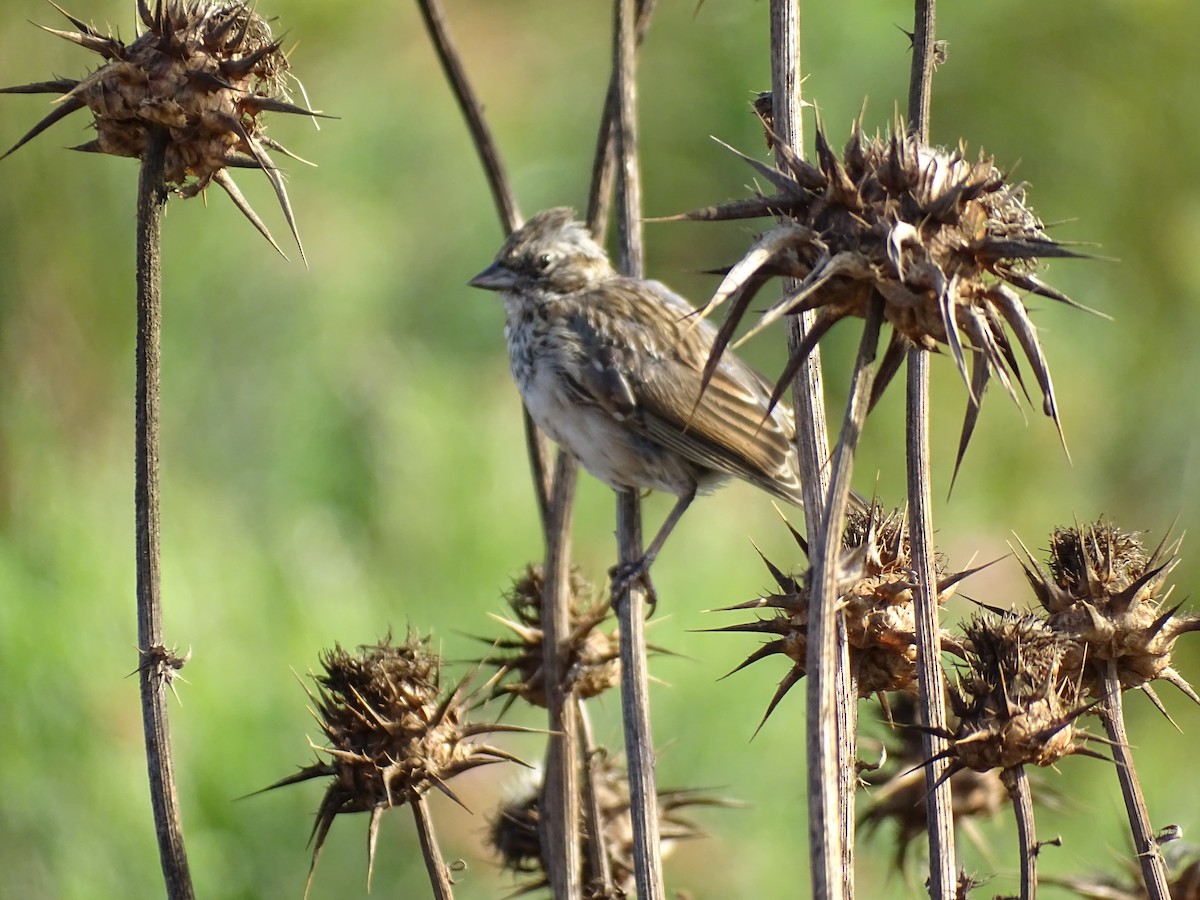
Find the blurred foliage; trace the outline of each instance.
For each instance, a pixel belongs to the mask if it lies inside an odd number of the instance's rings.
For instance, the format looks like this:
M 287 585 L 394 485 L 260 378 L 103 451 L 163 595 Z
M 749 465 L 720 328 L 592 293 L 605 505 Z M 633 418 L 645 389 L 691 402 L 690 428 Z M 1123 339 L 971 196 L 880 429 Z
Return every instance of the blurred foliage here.
M 164 227 L 163 581 L 167 638 L 194 652 L 172 712 L 184 824 L 200 897 L 300 896 L 317 785 L 237 800 L 311 761 L 305 735 L 318 736 L 298 683 L 324 647 L 375 641 L 390 628 L 432 630 L 450 660 L 476 655 L 508 581 L 541 552 L 515 392 L 508 379 L 499 305 L 464 283 L 492 257 L 501 236 L 479 167 L 413 7 L 296 1 L 259 10 L 279 15 L 313 106 L 341 117 L 320 127 L 276 116 L 271 133 L 321 167 L 286 166 L 311 267 L 280 260 L 222 196 L 171 204 Z M 1031 184 L 1030 201 L 1060 237 L 1106 259 L 1056 262 L 1049 280 L 1114 321 L 1035 301 L 1074 463 L 1066 461 L 1049 420 L 993 391 L 953 497 L 944 499 L 966 393 L 950 361 L 935 361 L 933 422 L 940 543 L 955 568 L 1005 555 L 1012 533 L 1039 549 L 1053 526 L 1104 514 L 1155 542 L 1174 519 L 1193 533 L 1200 511 L 1196 400 L 1200 221 L 1198 5 L 1178 2 L 944 4 L 938 36 L 949 41 L 949 59 L 935 77 L 933 139 L 985 148 Z M 78 113 L 0 165 L 0 679 L 6 730 L 0 744 L 0 894 L 28 898 L 150 897 L 160 892 L 137 700 L 132 550 L 133 162 L 62 151 L 88 138 Z M 776 560 L 797 555 L 765 497 L 738 485 L 692 510 L 655 569 L 661 601 L 650 639 L 685 655 L 655 660 L 654 711 L 663 786 L 713 786 L 754 806 L 707 816 L 712 838 L 682 847 L 668 862 L 669 883 L 700 898 L 804 895 L 803 702 L 795 691 L 752 744 L 748 741 L 783 670 L 768 663 L 718 682 L 750 649 L 742 639 L 693 632 L 725 623 L 702 611 L 751 597 L 770 583 L 750 539 Z M 607 72 L 609 3 L 450 0 L 447 11 L 526 211 L 583 200 Z M 751 171 L 708 138 L 766 154 L 748 100 L 768 84 L 767 3 L 741 0 L 663 2 L 644 49 L 640 96 L 646 215 L 662 215 L 744 195 Z M 905 3 L 805 4 L 804 86 L 838 144 L 865 100 L 868 129 L 886 126 L 908 90 Z M 1066 842 L 1041 854 L 1045 874 L 1101 868 L 1127 847 L 1116 781 L 1100 762 L 1074 758 L 1043 778 L 1062 798 L 1038 828 Z M 1200 827 L 1200 786 L 1175 774 L 1200 725 L 1200 713 L 1168 688 L 1162 692 L 1185 737 L 1135 697 L 1130 725 L 1154 823 Z M 464 899 L 501 896 L 511 884 L 480 851 L 488 811 L 517 774 L 490 770 L 455 784 L 473 817 L 436 798 L 434 811 Z M 700 271 L 733 261 L 753 236 L 743 226 L 649 224 L 649 270 L 698 302 L 716 285 Z M 18 0 L 0 18 L 0 81 L 11 84 L 85 72 L 85 52 L 30 27 L 27 18 L 63 28 L 48 5 Z M 868 424 L 855 479 L 860 491 L 902 503 L 903 393 L 898 384 Z M 374 882 L 378 895 L 422 896 L 427 889 L 411 822 L 403 809 L 385 817 Z M 312 897 L 365 897 L 365 821 L 335 826 L 318 868 Z M 577 522 L 578 559 L 599 580 L 613 556 L 610 491 L 584 478 Z M 861 896 L 918 894 L 923 875 L 888 873 L 887 833 L 860 847 Z M 990 855 L 962 845 L 967 866 L 996 876 L 984 891 L 1016 890 L 1012 828 L 1007 818 L 986 826 Z M 1001 607 L 1031 601 L 1011 558 L 966 582 L 965 593 Z M 47 97 L 0 97 L 0 142 L 9 147 L 45 112 Z M 826 354 L 831 413 L 837 421 L 856 330 L 843 325 Z M 132 9 L 125 0 L 77 0 L 70 12 L 129 33 Z M 279 238 L 287 233 L 264 178 L 237 179 Z M 780 365 L 779 337 L 763 336 L 747 353 L 767 372 Z M 1183 600 L 1200 572 L 1191 537 L 1175 577 Z M 600 739 L 620 745 L 616 698 L 596 711 Z M 1177 666 L 1194 683 L 1200 679 L 1198 647 Z M 523 737 L 510 746 L 536 760 L 540 741 Z

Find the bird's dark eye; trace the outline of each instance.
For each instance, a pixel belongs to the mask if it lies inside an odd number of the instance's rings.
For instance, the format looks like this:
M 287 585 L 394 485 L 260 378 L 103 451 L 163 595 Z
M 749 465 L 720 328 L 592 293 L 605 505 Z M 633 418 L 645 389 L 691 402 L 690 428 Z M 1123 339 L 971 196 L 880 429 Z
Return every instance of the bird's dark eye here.
M 537 257 L 534 262 L 535 268 L 539 271 L 544 272 L 550 267 L 552 260 L 551 254 L 545 253 Z

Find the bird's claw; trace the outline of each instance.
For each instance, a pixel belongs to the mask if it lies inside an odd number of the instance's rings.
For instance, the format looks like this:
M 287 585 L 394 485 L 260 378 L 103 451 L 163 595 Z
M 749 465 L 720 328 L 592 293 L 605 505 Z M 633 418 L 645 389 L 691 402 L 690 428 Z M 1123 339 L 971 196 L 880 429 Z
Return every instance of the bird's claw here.
M 653 615 L 657 604 L 657 595 L 649 575 L 649 568 L 646 560 L 643 558 L 635 561 L 620 563 L 610 568 L 609 573 L 611 580 L 611 596 L 614 609 L 618 609 L 620 604 L 626 601 L 630 590 L 636 586 L 644 591 L 646 600 L 650 608 L 648 615 Z

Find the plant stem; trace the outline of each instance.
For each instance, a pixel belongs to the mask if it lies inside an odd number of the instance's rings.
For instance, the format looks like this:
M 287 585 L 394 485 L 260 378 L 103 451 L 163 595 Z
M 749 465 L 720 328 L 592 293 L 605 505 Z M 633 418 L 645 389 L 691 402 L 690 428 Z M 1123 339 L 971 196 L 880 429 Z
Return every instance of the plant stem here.
M 915 346 L 908 351 L 908 370 L 906 444 L 910 537 L 918 584 L 914 595 L 921 720 L 930 730 L 944 732 L 946 720 L 943 675 L 940 662 L 940 632 L 934 559 L 929 440 L 929 354 Z M 941 778 L 949 763 L 937 757 L 945 747 L 945 740 L 927 730 L 922 737 L 926 760 L 926 780 L 931 790 L 927 801 L 930 862 L 929 892 L 932 898 L 951 898 L 956 890 L 956 879 L 951 786 L 948 778 Z M 922 145 L 928 143 L 931 87 L 935 44 L 935 0 L 915 0 L 913 54 L 908 107 L 909 130 Z
M 508 176 L 483 113 L 483 108 L 467 78 L 461 56 L 449 33 L 440 0 L 418 0 L 424 23 L 451 89 L 463 114 L 486 177 L 505 235 L 509 234 L 520 226 L 522 220 Z M 548 441 L 533 422 L 527 410 L 523 410 L 523 420 L 528 454 L 538 510 L 544 533 L 549 541 L 548 532 L 552 490 L 550 467 L 550 453 Z
M 612 600 L 617 611 L 620 633 L 621 693 L 626 755 L 630 788 L 633 852 L 638 897 L 644 900 L 663 900 L 665 895 L 661 865 L 654 750 L 650 717 L 644 626 L 646 610 L 644 592 L 640 587 L 633 586 Z M 640 502 L 635 489 L 617 492 L 617 525 L 619 558 L 622 563 L 639 560 L 642 552 Z
M 1039 848 L 1036 839 L 1035 820 L 1029 781 L 1024 766 L 1017 766 L 1002 771 L 1001 777 L 1012 802 L 1018 830 L 1019 853 L 1021 862 L 1020 893 L 1021 900 L 1035 900 L 1037 888 L 1036 861 Z
M 550 731 L 542 796 L 544 855 L 553 896 L 574 900 L 582 894 L 580 842 L 581 807 L 579 729 L 578 706 L 567 679 L 570 662 L 570 545 L 574 492 L 577 479 L 577 465 L 570 455 L 560 451 L 557 458 L 550 515 L 548 520 L 541 617 L 543 632 L 543 655 Z
M 182 664 L 163 645 L 160 563 L 159 478 L 159 408 L 161 296 L 160 248 L 161 221 L 167 198 L 163 172 L 167 137 L 162 129 L 150 129 L 140 169 L 137 210 L 137 321 L 135 409 L 135 493 L 136 583 L 140 687 L 150 792 L 162 868 L 169 898 L 194 898 L 183 834 L 173 768 L 166 693 L 170 680 Z
M 829 475 L 829 450 L 819 350 L 814 350 L 794 377 L 793 400 L 797 428 L 796 441 L 804 490 L 807 535 L 812 554 L 813 598 L 809 607 L 806 673 L 808 808 L 810 863 L 813 897 L 853 896 L 853 827 L 849 794 L 852 790 L 853 736 L 848 733 L 848 706 L 856 701 L 848 694 L 849 677 L 846 654 L 839 648 L 839 618 L 836 614 L 836 556 L 840 549 L 841 513 L 829 520 L 825 514 Z M 774 130 L 799 156 L 804 154 L 800 93 L 801 82 L 799 13 L 797 0 L 771 0 L 770 13 Z M 816 319 L 813 312 L 788 317 L 787 335 L 790 354 L 795 352 Z M 784 292 L 795 290 L 797 282 L 789 278 L 784 284 Z M 777 160 L 782 166 L 782 151 L 777 149 Z M 844 511 L 845 496 L 839 508 Z
M 909 130 L 924 143 L 928 143 L 929 133 L 932 76 L 934 69 L 936 34 L 935 22 L 936 0 L 916 0 L 915 7 L 911 71 L 908 104 Z
M 611 860 L 599 797 L 596 788 L 602 774 L 602 753 L 597 751 L 586 707 L 583 701 L 576 697 L 581 738 L 580 742 L 581 760 L 586 784 L 584 795 L 586 804 L 587 850 L 592 884 L 600 897 L 614 896 L 614 887 Z
M 644 256 L 641 214 L 641 185 L 638 161 L 638 138 L 636 112 L 636 55 L 635 0 L 614 0 L 614 37 L 613 66 L 618 102 L 615 135 L 617 166 L 616 194 L 617 200 L 618 267 L 624 275 L 640 279 L 644 274 Z
M 834 611 L 838 598 L 838 577 L 842 527 L 849 501 L 852 470 L 859 441 L 868 411 L 874 378 L 874 365 L 883 319 L 883 297 L 876 295 L 871 301 L 865 321 L 843 422 L 833 458 L 829 502 L 824 520 L 827 525 L 821 532 L 822 541 L 814 557 L 822 562 L 813 573 L 813 594 L 820 598 L 820 605 Z M 824 628 L 834 631 L 835 641 L 832 649 L 837 702 L 834 709 L 838 740 L 836 783 L 840 854 L 832 857 L 839 864 L 840 880 L 827 882 L 827 889 L 839 884 L 842 898 L 852 899 L 854 892 L 853 851 L 853 794 L 856 784 L 854 765 L 857 751 L 857 685 L 849 664 L 849 652 L 843 616 L 836 615 L 836 630 L 830 628 L 829 615 Z M 823 833 L 831 827 L 825 824 Z
M 929 353 L 913 347 L 908 353 L 907 420 L 906 424 L 909 516 L 909 531 L 917 583 L 914 593 L 914 604 L 917 629 L 917 656 L 921 721 L 927 728 L 944 733 L 946 720 L 943 675 L 940 663 L 940 646 L 932 529 L 929 439 Z M 930 855 L 930 896 L 936 900 L 947 900 L 954 895 L 956 880 L 950 781 L 942 776 L 950 763 L 939 756 L 946 747 L 945 739 L 929 731 L 923 731 L 922 738 L 927 784 L 930 788 L 927 802 Z
M 422 850 L 435 900 L 453 900 L 452 883 L 436 838 L 426 796 L 420 793 L 410 800 Z
M 1129 821 L 1136 854 L 1149 900 L 1171 900 L 1165 864 L 1151 824 L 1134 764 L 1124 721 L 1122 691 L 1115 661 L 1108 661 L 1103 668 L 1103 701 L 1098 710 L 1109 738 Z
M 448 32 L 440 0 L 418 0 L 418 5 L 440 63 L 466 121 L 474 144 L 479 155 L 497 210 L 506 232 L 514 231 L 521 223 L 521 217 L 511 185 L 483 113 L 483 108 L 467 79 L 461 58 Z
M 587 224 L 594 237 L 602 244 L 607 228 L 608 200 L 611 194 L 616 157 L 615 125 L 620 109 L 620 101 L 617 69 L 614 65 L 606 96 L 598 136 L 587 210 Z M 638 0 L 635 27 L 635 45 L 640 46 L 646 35 L 657 0 Z
M 642 900 L 663 900 L 665 895 L 661 865 L 654 750 L 650 714 L 644 625 L 645 615 L 645 592 L 640 586 L 632 585 L 611 598 L 619 619 L 623 722 L 630 789 L 634 868 L 638 897 Z M 641 217 L 641 187 L 637 151 L 636 102 L 636 0 L 614 0 L 613 68 L 619 101 L 615 132 L 617 165 L 616 193 L 617 208 L 618 266 L 623 274 L 637 278 L 644 276 L 644 261 Z M 642 553 L 640 501 L 636 489 L 616 492 L 616 524 L 619 564 L 637 561 Z

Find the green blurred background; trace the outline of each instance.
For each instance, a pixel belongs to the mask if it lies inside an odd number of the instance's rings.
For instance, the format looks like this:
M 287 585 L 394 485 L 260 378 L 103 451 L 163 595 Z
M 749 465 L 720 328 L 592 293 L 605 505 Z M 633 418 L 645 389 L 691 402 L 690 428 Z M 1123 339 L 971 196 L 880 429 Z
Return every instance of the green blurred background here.
M 286 166 L 310 267 L 280 260 L 217 190 L 208 203 L 172 201 L 165 223 L 162 498 L 166 637 L 193 654 L 171 712 L 184 823 L 199 896 L 211 898 L 300 897 L 318 784 L 237 800 L 312 760 L 305 736 L 319 737 L 298 681 L 334 641 L 351 646 L 415 627 L 455 661 L 479 652 L 467 634 L 493 633 L 502 590 L 541 549 L 498 303 L 464 283 L 488 262 L 502 239 L 484 179 L 412 4 L 296 2 L 260 5 L 298 45 L 290 58 L 315 107 L 341 117 L 321 126 L 275 116 L 270 134 L 320 167 Z M 1170 525 L 1193 532 L 1200 514 L 1196 452 L 1200 245 L 1199 5 L 1181 2 L 1014 2 L 942 5 L 939 36 L 951 43 L 934 85 L 933 139 L 984 147 L 1031 185 L 1030 200 L 1061 239 L 1093 242 L 1108 260 L 1055 262 L 1047 279 L 1114 322 L 1034 299 L 1074 463 L 1067 462 L 1050 421 L 993 391 L 953 497 L 945 499 L 965 393 L 949 359 L 935 360 L 933 437 L 939 543 L 957 569 L 1006 554 L 1013 534 L 1039 549 L 1054 526 L 1106 514 L 1155 543 Z M 25 898 L 154 897 L 162 892 L 149 809 L 137 693 L 132 551 L 133 162 L 61 150 L 89 138 L 81 112 L 0 164 L 0 709 L 0 895 Z M 753 742 L 749 740 L 785 665 L 776 659 L 719 682 L 757 644 L 750 638 L 695 633 L 736 619 L 703 611 L 753 597 L 770 583 L 750 541 L 783 565 L 800 559 L 766 497 L 740 484 L 695 506 L 654 570 L 662 602 L 649 635 L 682 656 L 652 661 L 654 717 L 662 785 L 709 787 L 753 806 L 698 815 L 711 838 L 680 847 L 668 863 L 669 884 L 703 898 L 806 896 L 802 691 L 794 692 Z M 450 0 L 447 12 L 526 211 L 584 200 L 597 118 L 607 79 L 609 3 Z M 745 195 L 751 171 L 708 138 L 766 155 L 748 100 L 769 84 L 766 0 L 664 0 L 643 51 L 640 100 L 646 215 L 662 215 Z M 885 126 L 907 93 L 907 3 L 804 4 L 806 89 L 838 146 L 866 97 L 869 129 Z M 1040 855 L 1043 873 L 1114 870 L 1127 842 L 1112 768 L 1072 758 L 1041 778 L 1060 798 L 1038 821 L 1041 834 L 1066 841 Z M 1167 686 L 1161 689 L 1182 736 L 1137 696 L 1129 705 L 1134 744 L 1155 824 L 1200 827 L 1200 786 L 1185 762 L 1200 730 L 1200 712 Z M 447 856 L 463 860 L 459 897 L 501 897 L 513 886 L 480 847 L 491 808 L 521 780 L 516 768 L 492 767 L 455 784 L 473 817 L 433 798 Z M 648 271 L 699 301 L 716 285 L 702 270 L 733 261 L 752 239 L 752 225 L 649 224 Z M 67 27 L 47 4 L 22 0 L 4 7 L 0 83 L 82 75 L 97 59 L 27 23 Z M 855 479 L 859 491 L 902 503 L 903 392 L 896 388 L 868 424 Z M 349 817 L 335 825 L 316 873 L 313 898 L 365 896 L 365 818 Z M 428 893 L 408 811 L 385 816 L 373 888 L 377 897 Z M 578 493 L 577 556 L 595 580 L 613 560 L 611 491 L 585 477 Z M 916 896 L 924 875 L 891 873 L 888 833 L 860 844 L 860 896 Z M 1006 816 L 984 826 L 991 855 L 961 843 L 966 866 L 995 876 L 982 893 L 1016 892 L 1012 827 Z M 1017 564 L 1009 558 L 966 583 L 966 594 L 1002 607 L 1031 601 Z M 0 144 L 10 145 L 47 111 L 47 96 L 0 99 Z M 846 325 L 827 342 L 831 408 L 839 416 L 856 328 Z M 76 0 L 70 12 L 131 35 L 132 3 Z M 286 230 L 265 180 L 244 172 L 237 179 L 286 249 Z M 596 709 L 599 739 L 620 746 L 619 705 L 614 695 Z M 779 333 L 756 340 L 746 354 L 769 373 L 781 364 Z M 1175 578 L 1182 601 L 1200 573 L 1191 536 Z M 1200 683 L 1200 638 L 1179 652 L 1178 669 Z M 540 739 L 511 739 L 514 751 L 538 759 Z M 655 525 L 670 498 L 647 503 Z

